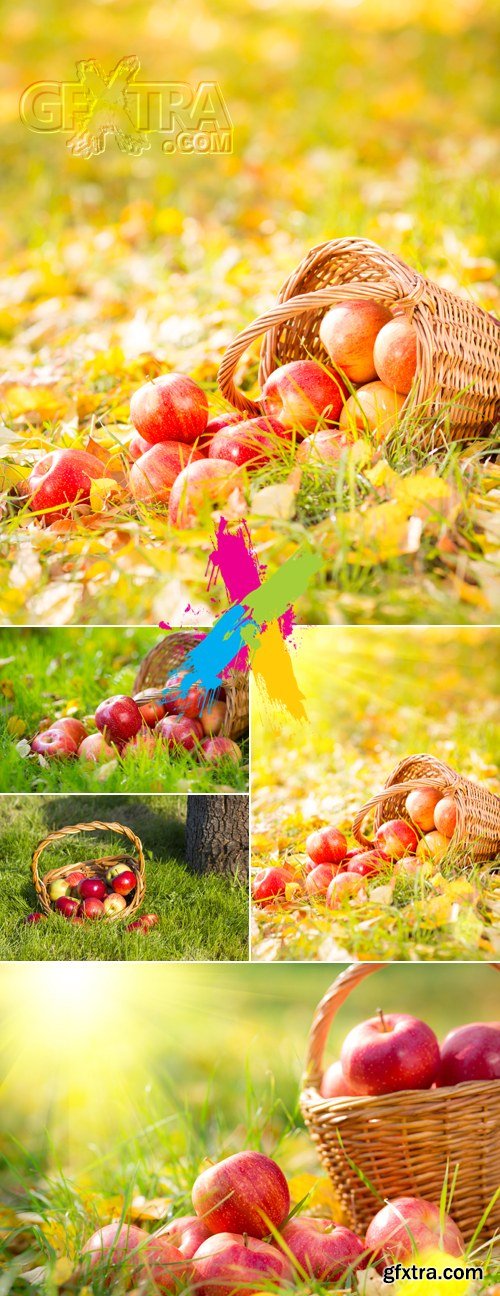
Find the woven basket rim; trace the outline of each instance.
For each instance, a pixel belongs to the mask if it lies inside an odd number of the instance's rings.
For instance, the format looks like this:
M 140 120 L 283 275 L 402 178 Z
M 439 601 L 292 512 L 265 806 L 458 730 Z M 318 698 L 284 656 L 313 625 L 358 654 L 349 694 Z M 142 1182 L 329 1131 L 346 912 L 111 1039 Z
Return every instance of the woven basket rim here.
M 154 668 L 158 661 L 165 661 L 165 683 L 168 675 L 178 669 L 183 659 L 194 647 L 203 640 L 209 631 L 189 630 L 174 631 L 157 642 L 144 657 L 136 674 L 133 689 L 133 695 L 136 700 L 140 696 L 148 677 L 148 671 Z M 224 736 L 236 739 L 245 736 L 248 730 L 249 703 L 248 698 L 248 675 L 231 667 L 220 681 L 219 687 L 224 691 L 225 697 L 226 713 L 220 733 Z M 163 691 L 158 685 L 158 698 Z M 173 658 L 169 666 L 169 658 Z

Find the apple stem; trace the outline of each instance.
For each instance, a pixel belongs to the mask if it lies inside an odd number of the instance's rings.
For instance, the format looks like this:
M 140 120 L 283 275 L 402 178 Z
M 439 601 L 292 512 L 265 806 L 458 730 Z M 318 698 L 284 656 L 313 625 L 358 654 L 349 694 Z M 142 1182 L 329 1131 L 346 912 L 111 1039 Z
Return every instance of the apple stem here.
M 380 1018 L 382 1029 L 385 1033 L 388 1033 L 388 1028 L 386 1025 L 383 1011 L 380 1007 L 376 1010 Z
M 244 1232 L 243 1234 L 244 1246 L 248 1248 L 248 1245 L 249 1237 L 248 1233 Z

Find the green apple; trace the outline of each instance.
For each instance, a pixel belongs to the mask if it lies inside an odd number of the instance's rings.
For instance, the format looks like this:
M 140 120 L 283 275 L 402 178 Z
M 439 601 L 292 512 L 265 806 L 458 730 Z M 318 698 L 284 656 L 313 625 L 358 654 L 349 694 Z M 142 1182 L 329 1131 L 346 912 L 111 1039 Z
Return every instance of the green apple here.
M 70 888 L 64 879 L 57 879 L 50 883 L 49 888 L 49 897 L 53 902 L 62 897 L 70 894 Z

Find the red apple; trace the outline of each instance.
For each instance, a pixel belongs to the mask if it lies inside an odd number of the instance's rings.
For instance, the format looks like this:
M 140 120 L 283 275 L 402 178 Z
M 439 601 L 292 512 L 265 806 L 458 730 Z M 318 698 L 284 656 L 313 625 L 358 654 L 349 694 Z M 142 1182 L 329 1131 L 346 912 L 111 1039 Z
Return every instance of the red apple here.
M 147 1232 L 131 1224 L 125 1224 L 115 1221 L 95 1232 L 84 1245 L 82 1255 L 88 1256 L 91 1268 L 101 1264 L 107 1268 L 108 1279 L 106 1284 L 117 1281 L 123 1281 L 125 1276 L 131 1279 L 136 1277 L 140 1264 L 140 1253 L 150 1238 Z
M 347 841 L 343 834 L 334 827 L 324 827 L 314 832 L 307 837 L 306 844 L 306 851 L 315 864 L 339 863 L 344 860 L 347 850 Z
M 79 901 L 68 896 L 62 896 L 57 899 L 55 903 L 55 908 L 60 914 L 66 918 L 70 918 L 76 915 L 79 909 Z
M 353 436 L 342 434 L 338 431 L 331 430 L 317 432 L 306 437 L 298 447 L 296 459 L 300 463 L 337 463 L 343 454 L 353 442 Z
M 406 810 L 415 825 L 424 833 L 434 828 L 434 810 L 437 803 L 440 799 L 440 793 L 436 788 L 428 787 L 411 791 L 406 798 L 405 805 Z
M 205 393 L 191 378 L 178 373 L 170 373 L 147 382 L 133 394 L 130 405 L 130 417 L 138 433 L 152 445 L 158 443 L 169 441 L 181 442 L 191 445 L 205 430 L 208 418 L 208 402 Z
M 341 1051 L 342 1070 L 349 1086 L 357 1095 L 368 1095 L 388 1093 L 405 1090 L 430 1088 L 438 1072 L 440 1061 L 439 1047 L 435 1034 L 427 1024 L 407 1014 L 380 1014 L 352 1028 L 344 1041 Z
M 24 920 L 25 924 L 35 924 L 45 919 L 47 915 L 40 912 L 35 912 L 27 915 Z
M 62 449 L 43 456 L 33 470 L 28 481 L 28 486 L 30 491 L 29 508 L 34 512 L 47 516 L 49 522 L 62 514 L 68 513 L 74 503 L 88 502 L 90 495 L 90 486 L 92 480 L 106 475 L 105 465 L 95 456 L 79 450 Z
M 363 885 L 362 876 L 357 875 L 355 871 L 348 871 L 334 877 L 331 881 L 326 894 L 326 904 L 332 909 L 339 908 L 347 897 L 351 898 L 361 890 Z
M 172 486 L 179 474 L 188 464 L 198 461 L 205 461 L 199 451 L 180 442 L 169 441 L 155 444 L 133 464 L 129 477 L 131 492 L 136 502 L 149 502 L 168 503 Z
M 106 741 L 101 733 L 95 733 L 85 738 L 78 748 L 78 757 L 82 760 L 89 760 L 97 763 L 102 760 L 108 760 L 116 757 L 117 753 L 116 748 L 111 747 Z
M 374 346 L 377 335 L 382 327 L 393 319 L 387 308 L 375 301 L 360 299 L 337 304 L 328 310 L 323 317 L 320 327 L 320 339 L 334 365 L 354 384 L 363 383 L 376 378 L 376 370 L 374 360 Z
M 193 751 L 200 742 L 203 736 L 203 730 L 198 721 L 184 716 L 168 715 L 157 724 L 155 731 L 171 751 L 181 747 L 188 751 Z
M 307 875 L 305 883 L 305 889 L 310 897 L 316 895 L 326 896 L 328 890 L 333 877 L 333 870 L 335 866 L 326 864 L 322 865 L 318 865 Z
M 119 894 L 107 894 L 103 901 L 104 914 L 113 916 L 122 911 L 126 906 L 126 901 L 124 896 Z
M 376 381 L 359 388 L 346 402 L 342 410 L 339 422 L 339 429 L 346 434 L 357 430 L 362 433 L 368 431 L 374 435 L 377 444 L 383 441 L 398 425 L 399 415 L 406 398 L 387 387 L 383 383 Z
M 393 819 L 380 825 L 375 834 L 374 842 L 381 847 L 383 853 L 392 860 L 399 859 L 406 853 L 415 854 L 419 839 L 412 826 L 402 819 Z
M 65 759 L 77 755 L 77 744 L 68 732 L 53 726 L 34 736 L 31 745 L 31 751 L 47 758 Z
M 129 864 L 121 863 L 120 864 L 116 864 L 107 869 L 106 874 L 106 884 L 111 887 L 114 879 L 124 872 L 130 872 Z
M 336 424 L 348 392 L 340 377 L 330 373 L 314 360 L 301 360 L 291 362 L 276 369 L 268 378 L 263 388 L 262 399 L 266 414 L 280 421 L 284 427 L 294 427 L 305 432 L 314 432 L 321 423 Z
M 51 728 L 56 731 L 59 730 L 63 732 L 68 733 L 75 743 L 78 748 L 87 735 L 87 731 L 82 722 L 75 718 L 71 717 L 63 717 L 52 724 Z
M 138 732 L 142 725 L 142 718 L 140 710 L 133 698 L 123 695 L 115 695 L 100 703 L 95 713 L 95 720 L 97 727 L 107 741 L 114 742 L 120 747 Z
M 186 1259 L 191 1259 L 199 1248 L 211 1235 L 201 1219 L 194 1215 L 183 1215 L 172 1220 L 161 1232 L 158 1236 L 168 1238 L 179 1250 Z
M 146 930 L 152 930 L 158 923 L 159 919 L 157 914 L 152 913 L 143 915 L 141 919 L 141 923 Z
M 456 803 L 452 797 L 443 797 L 437 803 L 434 812 L 434 824 L 437 831 L 444 836 L 451 839 L 456 829 L 457 811 Z
M 436 830 L 428 833 L 419 841 L 416 851 L 417 858 L 422 861 L 432 860 L 438 863 L 444 858 L 450 847 L 450 839 L 446 836 Z
M 376 372 L 379 379 L 389 387 L 404 395 L 409 393 L 415 376 L 417 364 L 417 338 L 415 329 L 408 319 L 401 315 L 392 319 L 382 327 L 376 338 L 373 353 Z
M 254 468 L 265 466 L 273 457 L 278 457 L 283 446 L 292 442 L 292 433 L 274 418 L 259 417 L 241 422 L 238 426 L 217 433 L 211 441 L 208 453 L 209 459 L 230 461 L 239 466 L 246 466 Z
M 361 877 L 372 877 L 381 871 L 388 862 L 387 858 L 385 858 L 375 850 L 358 851 L 348 862 L 347 875 L 357 875 Z
M 144 690 L 142 696 L 141 700 L 137 702 L 143 721 L 149 728 L 154 729 L 159 720 L 166 714 L 166 708 L 165 704 L 159 701 L 150 701 L 146 695 L 156 694 L 160 690 L 153 688 L 152 689 Z
M 138 752 L 145 751 L 150 757 L 157 747 L 157 741 L 153 732 L 149 728 L 144 727 L 128 742 L 122 750 L 122 756 L 127 751 Z
M 216 700 L 209 706 L 200 712 L 199 719 L 203 729 L 204 734 L 211 737 L 219 734 L 223 726 L 226 716 L 226 701 Z
M 135 873 L 130 869 L 124 870 L 114 877 L 112 884 L 113 891 L 120 896 L 126 896 L 135 890 L 137 885 L 137 879 Z
M 188 1275 L 188 1266 L 186 1258 L 164 1235 L 150 1237 L 140 1252 L 137 1279 L 139 1290 L 162 1292 L 179 1291 L 180 1283 L 184 1288 L 184 1281 Z
M 244 414 L 234 411 L 216 416 L 209 420 L 204 431 L 197 442 L 197 447 L 203 454 L 207 454 L 211 442 L 214 436 L 224 429 L 244 421 Z
M 461 1232 L 448 1214 L 441 1217 L 440 1207 L 421 1198 L 401 1197 L 388 1202 L 374 1217 L 368 1228 L 366 1236 L 366 1251 L 371 1253 L 378 1260 L 382 1259 L 387 1263 L 410 1260 L 414 1253 L 437 1248 L 452 1256 L 461 1256 L 465 1250 L 465 1244 Z
M 241 750 L 237 744 L 230 739 L 220 735 L 212 738 L 204 738 L 200 745 L 198 752 L 198 758 L 200 761 L 204 760 L 210 763 L 216 763 L 222 760 L 229 760 L 236 764 L 240 764 L 242 757 Z
M 192 526 L 205 514 L 209 513 L 217 506 L 222 506 L 236 489 L 243 491 L 245 480 L 242 472 L 231 461 L 204 459 L 187 465 L 178 476 L 172 487 L 169 502 L 169 521 L 174 526 L 185 528 Z
M 452 1030 L 446 1037 L 441 1046 L 441 1064 L 437 1080 L 438 1086 L 444 1086 L 473 1081 L 500 1079 L 500 1022 L 473 1022 Z
M 286 868 L 275 866 L 259 870 L 253 878 L 252 895 L 255 903 L 266 903 L 277 898 L 284 898 L 286 893 L 286 885 L 292 881 L 292 875 Z
M 346 1227 L 338 1225 L 331 1219 L 304 1216 L 300 1216 L 291 1220 L 283 1230 L 283 1240 L 296 1259 L 299 1265 L 306 1273 L 319 1281 L 330 1283 L 337 1282 L 347 1270 L 352 1271 L 360 1267 L 362 1259 L 366 1253 L 363 1241 L 352 1231 Z
M 191 685 L 186 692 L 182 693 L 182 683 L 186 676 L 186 672 L 181 670 L 168 677 L 164 692 L 164 704 L 167 714 L 174 715 L 182 715 L 192 719 L 198 719 L 206 699 L 206 691 L 198 682 Z
M 79 870 L 75 870 L 66 876 L 66 882 L 72 891 L 79 889 L 80 883 L 85 880 L 86 874 Z
M 127 924 L 126 930 L 129 932 L 132 931 L 140 931 L 144 936 L 150 929 L 144 925 L 142 918 L 139 918 Z
M 343 1073 L 342 1066 L 340 1061 L 336 1061 L 328 1067 L 323 1076 L 320 1087 L 320 1093 L 323 1098 L 332 1098 L 336 1097 L 355 1096 L 346 1081 Z
M 278 1165 L 270 1158 L 256 1151 L 244 1151 L 231 1156 L 204 1170 L 195 1181 L 192 1192 L 192 1200 L 197 1215 L 201 1217 L 211 1233 L 237 1232 L 250 1234 L 252 1238 L 262 1238 L 269 1234 L 269 1223 L 279 1229 L 290 1210 L 290 1196 L 286 1179 Z
M 94 920 L 102 917 L 105 911 L 104 906 L 101 900 L 95 897 L 90 897 L 83 900 L 79 907 L 79 915 L 85 918 Z
M 151 443 L 147 441 L 137 433 L 131 438 L 127 448 L 129 457 L 134 462 L 151 449 Z
M 194 1287 L 197 1296 L 234 1296 L 238 1292 L 245 1292 L 247 1296 L 254 1296 L 271 1282 L 276 1286 L 291 1279 L 292 1273 L 289 1261 L 276 1247 L 246 1234 L 222 1231 L 206 1240 L 195 1253 L 193 1268 L 195 1282 Z
M 95 877 L 87 877 L 80 883 L 79 890 L 79 894 L 82 899 L 95 898 L 99 900 L 103 900 L 106 894 L 106 886 L 102 879 Z

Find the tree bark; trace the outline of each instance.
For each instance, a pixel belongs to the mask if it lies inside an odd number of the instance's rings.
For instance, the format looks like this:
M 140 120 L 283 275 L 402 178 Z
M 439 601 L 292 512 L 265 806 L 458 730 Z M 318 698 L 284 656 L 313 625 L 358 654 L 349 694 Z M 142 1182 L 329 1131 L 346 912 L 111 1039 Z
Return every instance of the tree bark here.
M 245 881 L 248 877 L 249 865 L 249 828 L 248 797 L 241 795 L 189 795 L 186 826 L 186 856 L 188 865 L 196 872 L 205 873 L 214 872 Z

